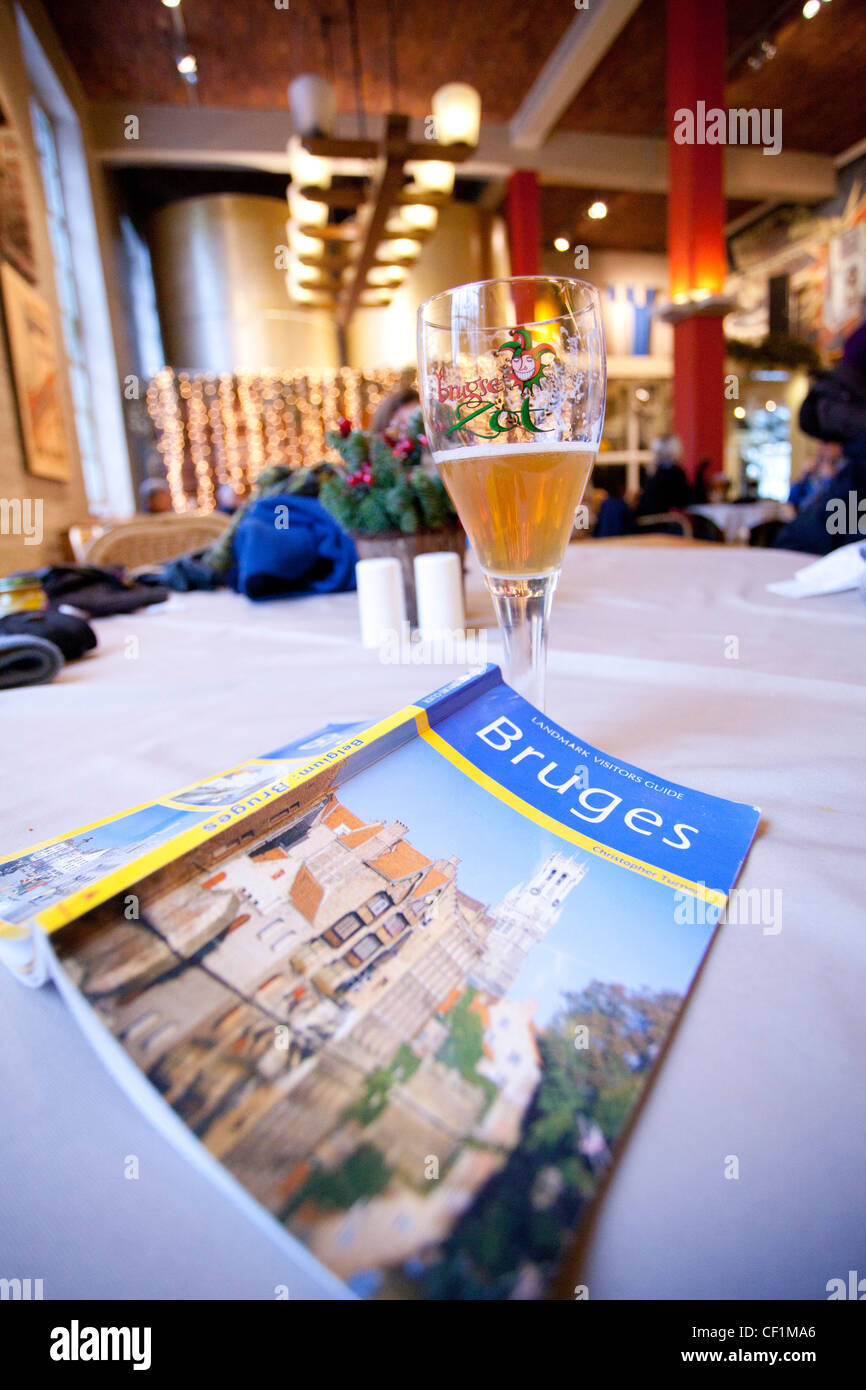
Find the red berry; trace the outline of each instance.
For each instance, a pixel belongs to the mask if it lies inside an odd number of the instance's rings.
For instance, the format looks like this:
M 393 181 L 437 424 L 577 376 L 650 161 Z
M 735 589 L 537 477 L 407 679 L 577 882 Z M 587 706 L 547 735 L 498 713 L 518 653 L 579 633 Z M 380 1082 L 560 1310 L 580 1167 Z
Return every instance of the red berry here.
M 352 427 L 350 420 L 343 416 L 338 423 L 338 428 L 342 437 L 345 438 L 351 433 Z

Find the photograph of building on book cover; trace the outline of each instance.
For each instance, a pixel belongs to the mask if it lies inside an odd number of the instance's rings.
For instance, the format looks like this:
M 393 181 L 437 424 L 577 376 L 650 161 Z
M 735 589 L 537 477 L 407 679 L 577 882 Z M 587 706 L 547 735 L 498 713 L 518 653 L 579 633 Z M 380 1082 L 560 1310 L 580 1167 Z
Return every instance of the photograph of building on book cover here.
M 593 939 L 602 910 L 609 920 L 608 952 L 617 934 L 610 884 L 626 878 L 627 932 L 634 931 L 632 890 L 652 917 L 652 894 L 664 895 L 663 929 L 673 922 L 671 893 L 590 856 L 492 799 L 423 745 L 397 755 L 403 785 L 426 786 L 431 798 L 409 797 L 406 823 L 388 816 L 395 789 L 374 766 L 255 839 L 119 911 L 119 899 L 63 931 L 57 952 L 66 971 L 158 1091 L 242 1185 L 360 1295 L 377 1297 L 532 1298 L 544 1295 L 682 1001 L 677 988 L 626 984 L 594 974 Z M 693 938 L 678 983 L 691 977 L 698 943 Z
M 204 818 L 206 813 L 196 814 L 159 804 L 71 835 L 0 863 L 0 922 L 12 924 L 22 923 L 59 899 L 87 887 L 138 857 L 145 855 L 188 826 Z

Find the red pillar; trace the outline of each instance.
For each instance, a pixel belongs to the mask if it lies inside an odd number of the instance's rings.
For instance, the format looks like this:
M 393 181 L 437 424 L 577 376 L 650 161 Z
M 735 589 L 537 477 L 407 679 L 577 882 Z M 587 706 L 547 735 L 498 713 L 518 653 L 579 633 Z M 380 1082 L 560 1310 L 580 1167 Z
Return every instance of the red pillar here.
M 538 180 L 535 171 L 518 170 L 512 173 L 508 181 L 507 198 L 507 217 L 511 272 L 512 276 L 533 275 L 539 274 L 541 236 Z
M 668 254 L 671 298 L 696 290 L 715 295 L 723 291 L 726 267 L 724 234 L 723 145 L 697 143 L 705 131 L 697 103 L 703 103 L 703 111 L 724 107 L 724 75 L 726 44 L 725 0 L 705 0 L 698 6 L 691 0 L 666 0 L 668 195 Z M 724 339 L 722 317 L 688 315 L 674 325 L 673 427 L 683 442 L 683 465 L 692 476 L 700 460 L 708 456 L 719 471 L 723 462 L 724 410 Z M 688 109 L 695 118 L 695 142 L 679 144 L 674 141 L 675 112 Z

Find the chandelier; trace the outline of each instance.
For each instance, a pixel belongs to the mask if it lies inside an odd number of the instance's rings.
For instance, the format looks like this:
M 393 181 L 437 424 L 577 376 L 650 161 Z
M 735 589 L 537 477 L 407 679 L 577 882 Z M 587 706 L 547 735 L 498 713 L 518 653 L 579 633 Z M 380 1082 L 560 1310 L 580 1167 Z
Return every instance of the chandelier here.
M 293 302 L 331 308 L 340 329 L 344 331 L 357 307 L 386 306 L 437 225 L 438 211 L 454 191 L 455 166 L 468 158 L 477 145 L 482 103 L 475 89 L 464 83 L 446 83 L 432 97 L 432 116 L 424 121 L 429 140 L 411 141 L 408 115 L 387 114 L 380 139 L 335 137 L 336 100 L 332 86 L 321 77 L 303 74 L 289 85 L 288 94 L 295 132 L 288 145 L 291 180 L 287 193 L 289 207 L 287 288 Z M 360 162 L 364 182 L 334 184 L 335 175 L 358 172 Z

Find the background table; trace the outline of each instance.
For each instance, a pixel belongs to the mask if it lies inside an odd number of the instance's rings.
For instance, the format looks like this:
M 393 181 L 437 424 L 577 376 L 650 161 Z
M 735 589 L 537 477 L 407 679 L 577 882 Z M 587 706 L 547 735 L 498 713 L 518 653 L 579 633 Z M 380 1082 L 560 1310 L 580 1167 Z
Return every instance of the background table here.
M 687 513 L 702 516 L 712 521 L 724 534 L 726 543 L 734 543 L 743 531 L 748 532 L 758 526 L 771 521 L 789 522 L 796 516 L 796 509 L 789 504 L 770 499 L 759 499 L 753 502 L 696 504 L 686 508 Z
M 795 602 L 766 593 L 766 581 L 793 577 L 804 557 L 791 553 L 680 544 L 660 537 L 654 546 L 585 543 L 570 548 L 554 610 L 547 710 L 556 720 L 608 752 L 686 784 L 763 807 L 763 822 L 739 886 L 783 890 L 782 931 L 766 936 L 758 926 L 723 926 L 598 1214 L 582 1274 L 592 1298 L 825 1297 L 826 1282 L 855 1268 L 866 1276 L 866 1129 L 863 1122 L 863 1068 L 866 1055 L 863 768 L 866 739 L 866 607 L 855 593 Z M 101 621 L 99 653 L 65 670 L 54 685 L 2 693 L 3 822 L 0 846 L 5 853 L 135 805 L 267 750 L 330 720 L 379 717 L 450 678 L 450 668 L 384 665 L 359 647 L 354 594 L 255 606 L 232 594 L 191 594 L 140 614 Z M 276 1241 L 255 1227 L 164 1141 L 112 1081 L 52 989 L 28 992 L 0 970 L 3 1125 L 0 1132 L 0 1276 L 44 1277 L 46 1297 L 272 1297 L 275 1284 L 288 1283 L 295 1298 L 307 1289 Z M 492 621 L 479 579 L 470 573 L 470 620 Z M 140 1180 L 123 1180 L 128 1154 L 139 1156 Z M 739 1180 L 723 1176 L 728 1155 L 739 1158 Z

